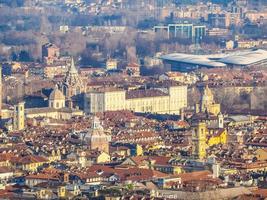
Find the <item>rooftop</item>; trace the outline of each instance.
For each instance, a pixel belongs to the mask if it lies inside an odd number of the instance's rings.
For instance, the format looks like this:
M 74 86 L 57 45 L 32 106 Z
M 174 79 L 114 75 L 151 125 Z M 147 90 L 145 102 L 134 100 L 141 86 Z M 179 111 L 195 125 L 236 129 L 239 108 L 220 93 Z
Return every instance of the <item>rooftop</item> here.
M 180 53 L 176 53 L 164 55 L 160 58 L 168 61 L 173 61 L 185 63 L 198 65 L 212 67 L 225 67 L 228 65 L 226 64 L 235 65 L 249 65 L 260 62 L 267 59 L 267 51 L 260 49 L 256 50 L 250 50 L 238 51 L 233 53 L 225 54 L 200 55 L 186 54 Z

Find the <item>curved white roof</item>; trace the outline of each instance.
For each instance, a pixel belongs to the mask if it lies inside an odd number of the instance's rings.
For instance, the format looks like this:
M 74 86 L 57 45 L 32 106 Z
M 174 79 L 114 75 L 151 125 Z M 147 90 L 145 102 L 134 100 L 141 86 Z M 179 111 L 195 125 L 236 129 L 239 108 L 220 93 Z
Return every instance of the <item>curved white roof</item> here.
M 227 66 L 223 63 L 212 60 L 211 60 L 206 56 L 208 55 L 194 55 L 188 54 L 176 53 L 172 53 L 174 54 L 170 54 L 162 56 L 161 55 L 161 59 L 165 60 L 181 62 L 186 63 L 198 65 L 208 66 L 213 67 L 223 67 Z
M 246 51 L 238 52 L 222 58 L 219 61 L 224 63 L 238 65 L 248 65 L 259 62 L 263 60 L 267 59 L 267 51 L 259 49 L 260 50 L 250 50 Z
M 161 59 L 166 60 L 180 62 L 198 65 L 214 67 L 226 67 L 228 63 L 229 64 L 238 65 L 248 65 L 259 62 L 265 60 L 267 60 L 267 51 L 260 49 L 258 50 L 250 50 L 240 51 L 228 54 L 212 55 L 196 55 L 179 53 L 175 53 L 161 56 Z

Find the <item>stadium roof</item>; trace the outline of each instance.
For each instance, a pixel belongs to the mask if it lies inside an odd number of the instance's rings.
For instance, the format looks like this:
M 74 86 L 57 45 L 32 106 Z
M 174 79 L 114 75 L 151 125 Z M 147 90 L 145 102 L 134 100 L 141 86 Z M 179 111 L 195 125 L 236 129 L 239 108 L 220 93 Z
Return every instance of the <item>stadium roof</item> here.
M 259 49 L 260 50 L 251 50 L 234 53 L 234 54 L 222 58 L 218 61 L 228 64 L 243 65 L 248 65 L 262 61 L 267 59 L 267 51 Z
M 250 50 L 240 51 L 228 54 L 198 55 L 189 54 L 177 53 L 170 54 L 161 56 L 161 59 L 168 61 L 171 61 L 184 63 L 203 66 L 212 67 L 226 67 L 228 64 L 233 65 L 249 65 L 265 60 L 267 60 L 267 51 L 259 49 L 260 50 Z
M 172 53 L 174 54 L 170 54 L 162 56 L 161 59 L 170 61 L 186 63 L 190 64 L 199 65 L 214 67 L 223 67 L 227 66 L 223 63 L 222 63 L 209 59 L 207 55 L 196 55 L 188 54 L 176 53 Z

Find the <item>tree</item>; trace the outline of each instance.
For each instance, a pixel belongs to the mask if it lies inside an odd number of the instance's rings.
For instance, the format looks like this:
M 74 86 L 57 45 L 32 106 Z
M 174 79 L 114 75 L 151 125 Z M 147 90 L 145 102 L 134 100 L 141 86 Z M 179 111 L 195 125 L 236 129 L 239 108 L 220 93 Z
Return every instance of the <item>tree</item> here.
M 10 57 L 11 57 L 12 62 L 13 61 L 17 61 L 18 57 L 16 53 L 14 52 L 12 52 Z

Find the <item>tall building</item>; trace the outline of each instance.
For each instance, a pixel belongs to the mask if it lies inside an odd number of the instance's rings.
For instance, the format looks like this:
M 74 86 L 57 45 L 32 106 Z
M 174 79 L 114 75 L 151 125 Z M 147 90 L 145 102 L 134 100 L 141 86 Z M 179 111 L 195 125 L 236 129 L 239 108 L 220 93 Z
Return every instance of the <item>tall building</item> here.
M 192 39 L 193 42 L 200 42 L 206 34 L 206 26 L 202 25 L 184 24 L 169 24 L 166 26 L 155 26 L 154 28 L 154 32 L 165 32 L 167 33 L 169 38 L 181 38 Z
M 59 58 L 60 54 L 60 50 L 56 45 L 49 43 L 47 43 L 42 46 L 42 58 L 44 62 L 49 64 L 53 63 L 54 60 L 58 58 Z
M 220 112 L 220 104 L 215 103 L 214 97 L 212 92 L 210 88 L 209 88 L 207 84 L 204 88 L 203 87 L 201 93 L 200 108 L 200 112 L 208 112 L 213 114 L 217 116 Z
M 207 146 L 206 142 L 207 138 L 206 139 L 207 128 L 205 123 L 198 123 L 194 130 L 193 129 L 192 144 L 192 148 L 193 146 L 192 153 L 193 157 L 197 159 L 204 159 L 206 156 L 206 150 Z
M 79 76 L 78 72 L 75 66 L 73 58 L 72 57 L 71 64 L 63 82 L 60 85 L 60 87 L 62 91 L 65 96 L 69 107 L 73 107 L 73 103 L 77 105 L 79 101 L 78 101 L 81 96 L 85 91 L 85 86 L 82 80 Z
M 87 134 L 85 139 L 88 143 L 89 149 L 92 150 L 97 150 L 103 152 L 109 153 L 109 144 L 111 140 L 111 136 L 105 133 L 104 130 L 104 129 L 99 120 L 96 116 L 94 116 L 92 126 L 88 134 Z
M 14 107 L 13 122 L 13 129 L 16 130 L 23 130 L 25 127 L 25 102 L 20 102 Z

